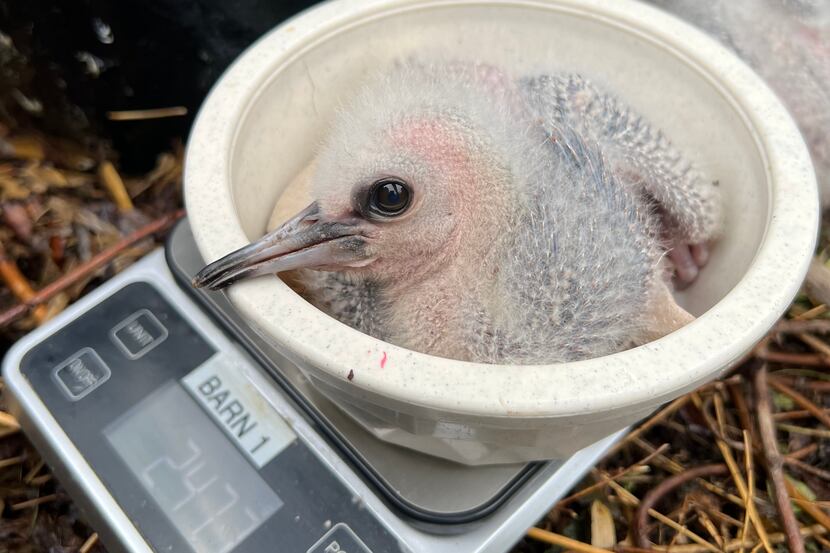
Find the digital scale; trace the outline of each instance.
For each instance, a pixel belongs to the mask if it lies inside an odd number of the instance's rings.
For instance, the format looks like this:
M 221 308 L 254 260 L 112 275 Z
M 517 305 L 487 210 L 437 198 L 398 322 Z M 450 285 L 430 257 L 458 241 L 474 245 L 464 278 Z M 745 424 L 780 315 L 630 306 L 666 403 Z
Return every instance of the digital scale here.
M 539 518 L 594 465 L 620 434 L 592 445 L 566 461 L 468 467 L 379 441 L 312 388 L 300 371 L 245 324 L 223 294 L 191 289 L 190 277 L 204 265 L 185 220 L 171 234 L 166 247 L 145 257 L 15 344 L 4 361 L 3 372 L 14 409 L 24 429 L 111 552 L 272 553 L 507 552 Z

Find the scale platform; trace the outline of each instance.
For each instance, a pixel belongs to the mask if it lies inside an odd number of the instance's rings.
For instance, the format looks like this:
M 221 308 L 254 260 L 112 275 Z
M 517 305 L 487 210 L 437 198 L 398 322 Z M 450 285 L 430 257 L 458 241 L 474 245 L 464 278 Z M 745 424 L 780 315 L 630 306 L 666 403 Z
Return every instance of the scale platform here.
M 222 293 L 193 290 L 188 282 L 203 265 L 185 220 L 174 229 L 164 250 L 157 250 L 77 302 L 54 319 L 15 344 L 4 361 L 3 372 L 15 411 L 25 431 L 112 552 L 252 553 L 265 551 L 282 553 L 505 552 L 602 456 L 620 435 L 610 436 L 564 461 L 474 467 L 461 465 L 380 441 L 312 388 L 300 370 L 256 334 L 238 315 Z

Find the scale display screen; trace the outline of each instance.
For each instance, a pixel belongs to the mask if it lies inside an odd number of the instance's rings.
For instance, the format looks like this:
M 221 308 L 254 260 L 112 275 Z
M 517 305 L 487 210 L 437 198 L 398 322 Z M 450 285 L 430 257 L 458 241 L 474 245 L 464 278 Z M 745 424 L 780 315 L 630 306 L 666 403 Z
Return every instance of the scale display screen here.
M 77 499 L 95 498 L 111 505 L 103 511 L 98 500 L 88 503 L 104 542 L 112 550 L 176 553 L 259 553 L 265 551 L 309 553 L 361 553 L 402 551 L 399 542 L 295 429 L 300 417 L 274 387 L 266 397 L 257 385 L 269 386 L 255 364 L 219 331 L 204 320 L 202 330 L 191 323 L 185 301 L 178 309 L 157 288 L 174 285 L 141 281 L 118 284 L 119 276 L 102 286 L 103 295 L 73 319 L 47 332 L 48 339 L 36 341 L 12 366 L 24 388 L 30 386 L 34 395 L 25 405 L 43 406 L 57 424 L 44 431 L 66 436 L 74 448 L 54 465 L 68 467 L 68 482 L 77 484 Z M 79 309 L 92 300 L 86 298 L 70 309 Z
M 283 501 L 271 488 L 178 382 L 174 381 L 156 391 L 104 429 L 104 435 L 147 492 L 196 553 L 228 553 L 283 506 Z

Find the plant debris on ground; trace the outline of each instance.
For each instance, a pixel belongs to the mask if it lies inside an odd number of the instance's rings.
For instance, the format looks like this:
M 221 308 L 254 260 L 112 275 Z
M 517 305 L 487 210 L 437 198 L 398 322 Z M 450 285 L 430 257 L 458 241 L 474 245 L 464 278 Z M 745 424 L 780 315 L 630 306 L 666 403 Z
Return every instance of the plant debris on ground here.
M 771 332 L 730 374 L 670 403 L 625 437 L 515 548 L 513 553 L 598 552 L 814 552 L 830 550 L 830 313 L 826 304 L 830 282 L 819 259 L 810 285 Z M 160 155 L 156 167 L 145 175 L 119 175 L 117 155 L 103 139 L 69 140 L 43 134 L 35 119 L 11 117 L 0 101 L 0 291 L 0 351 L 4 351 L 20 337 L 55 316 L 68 305 L 157 246 L 165 231 L 181 216 L 182 146 Z M 104 548 L 8 412 L 0 380 L 0 553 L 35 553 L 104 552 Z
M 80 296 L 155 248 L 164 231 L 181 216 L 181 147 L 161 155 L 155 168 L 146 175 L 128 178 L 118 174 L 113 153 L 102 143 L 92 141 L 87 147 L 42 135 L 31 129 L 22 130 L 2 126 L 0 132 L 0 281 L 0 343 L 4 352 L 20 336 L 49 320 Z M 0 552 L 75 552 L 102 551 L 92 530 L 85 525 L 75 507 L 51 476 L 36 452 L 19 431 L 17 423 L 7 412 L 0 380 Z
M 830 462 L 830 404 L 830 348 L 825 341 L 830 331 L 827 305 L 804 302 L 794 304 L 789 313 L 732 373 L 670 403 L 626 436 L 590 474 L 588 478 L 557 505 L 516 550 L 520 552 L 566 551 L 587 552 L 614 551 L 635 553 L 645 551 L 688 553 L 756 551 L 777 552 L 830 551 Z
M 157 246 L 164 233 L 181 215 L 182 146 L 176 144 L 159 156 L 155 167 L 145 175 L 129 176 L 119 174 L 117 154 L 106 141 L 91 133 L 71 138 L 45 133 L 41 109 L 25 95 L 27 70 L 24 59 L 0 33 L 0 74 L 3 78 L 0 88 L 0 354 L 5 353 L 18 338 L 57 315 L 68 305 Z M 18 427 L 17 422 L 10 414 L 0 379 L 0 553 L 58 553 L 104 551 L 97 538 Z

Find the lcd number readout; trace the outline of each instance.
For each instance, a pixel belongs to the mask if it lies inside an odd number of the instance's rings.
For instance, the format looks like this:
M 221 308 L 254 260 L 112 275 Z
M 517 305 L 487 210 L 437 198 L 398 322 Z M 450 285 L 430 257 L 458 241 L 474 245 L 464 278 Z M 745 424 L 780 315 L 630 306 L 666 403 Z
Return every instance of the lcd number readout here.
M 282 501 L 207 416 L 178 384 L 174 382 L 154 393 L 104 430 L 105 436 L 136 478 L 187 542 L 195 553 L 227 553 L 243 541 L 283 505 Z
M 257 468 L 262 468 L 295 439 L 295 435 L 282 418 L 246 378 L 244 361 L 229 353 L 218 353 L 182 379 L 183 384 L 202 407 L 226 433 Z

